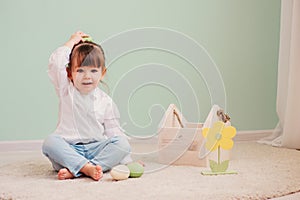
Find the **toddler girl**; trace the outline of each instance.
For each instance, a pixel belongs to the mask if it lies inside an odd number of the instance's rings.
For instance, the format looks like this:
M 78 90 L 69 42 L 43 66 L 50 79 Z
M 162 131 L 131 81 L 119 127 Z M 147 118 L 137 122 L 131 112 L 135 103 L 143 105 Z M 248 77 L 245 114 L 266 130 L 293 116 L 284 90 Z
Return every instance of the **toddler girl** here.
M 48 74 L 54 86 L 59 99 L 59 119 L 56 130 L 44 141 L 42 149 L 45 156 L 47 156 L 51 162 L 54 169 L 58 171 L 58 179 L 61 180 L 73 178 L 83 175 L 88 176 L 97 181 L 102 177 L 104 172 L 119 164 L 126 164 L 132 161 L 130 155 L 130 146 L 126 137 L 119 125 L 119 113 L 117 108 L 111 98 L 98 87 L 106 72 L 104 51 L 99 44 L 84 40 L 88 35 L 82 32 L 78 31 L 71 36 L 64 46 L 60 47 L 53 52 L 49 60 L 49 67 Z

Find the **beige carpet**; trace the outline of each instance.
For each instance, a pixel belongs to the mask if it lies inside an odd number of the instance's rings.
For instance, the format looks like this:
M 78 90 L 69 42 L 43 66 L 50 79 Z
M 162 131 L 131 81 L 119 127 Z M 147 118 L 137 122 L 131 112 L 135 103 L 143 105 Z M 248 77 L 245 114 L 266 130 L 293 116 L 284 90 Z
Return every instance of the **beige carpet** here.
M 230 169 L 238 171 L 238 175 L 202 176 L 201 171 L 205 168 L 181 166 L 171 166 L 160 169 L 161 165 L 151 161 L 146 154 L 142 156 L 145 158 L 147 172 L 141 178 L 131 179 L 116 182 L 112 180 L 109 174 L 105 174 L 103 179 L 99 182 L 95 182 L 88 178 L 82 178 L 64 181 L 60 181 L 56 180 L 56 173 L 52 171 L 50 164 L 47 159 L 42 156 L 40 152 L 0 152 L 0 200 L 17 199 L 54 199 L 58 200 L 63 199 L 108 199 L 112 200 L 129 199 L 147 200 L 154 199 L 227 199 L 266 199 L 283 196 L 289 194 L 300 191 L 300 151 L 272 147 L 255 143 L 249 143 L 241 142 L 236 144 L 233 150 L 233 157 L 230 164 Z M 151 173 L 152 169 L 159 169 Z

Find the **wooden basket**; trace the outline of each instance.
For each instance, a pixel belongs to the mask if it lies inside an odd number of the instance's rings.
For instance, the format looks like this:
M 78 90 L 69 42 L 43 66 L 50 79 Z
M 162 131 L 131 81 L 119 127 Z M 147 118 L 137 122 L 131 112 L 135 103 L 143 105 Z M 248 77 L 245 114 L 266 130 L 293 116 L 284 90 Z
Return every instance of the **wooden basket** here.
M 199 151 L 203 144 L 203 140 L 202 131 L 203 124 L 199 123 L 188 123 L 179 111 L 174 104 L 171 104 L 167 110 L 163 118 L 160 123 L 158 134 L 159 160 L 160 163 L 165 164 L 182 165 L 186 165 L 206 167 L 208 164 L 207 158 L 205 157 L 201 159 L 199 157 Z

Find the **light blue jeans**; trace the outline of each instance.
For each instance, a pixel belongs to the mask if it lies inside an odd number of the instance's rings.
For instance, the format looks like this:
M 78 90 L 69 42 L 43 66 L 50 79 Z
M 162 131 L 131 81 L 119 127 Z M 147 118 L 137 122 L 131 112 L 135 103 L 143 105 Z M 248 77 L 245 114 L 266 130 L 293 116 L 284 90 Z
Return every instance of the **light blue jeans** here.
M 102 171 L 105 172 L 109 170 L 113 167 L 119 164 L 130 152 L 130 145 L 127 139 L 123 136 L 116 136 L 100 141 L 90 143 L 86 144 L 70 144 L 66 141 L 59 135 L 51 134 L 44 142 L 42 148 L 43 154 L 48 157 L 52 164 L 53 168 L 57 171 L 63 168 L 67 168 L 76 178 L 82 175 L 80 171 L 83 166 L 90 162 L 95 165 L 99 165 L 102 167 Z

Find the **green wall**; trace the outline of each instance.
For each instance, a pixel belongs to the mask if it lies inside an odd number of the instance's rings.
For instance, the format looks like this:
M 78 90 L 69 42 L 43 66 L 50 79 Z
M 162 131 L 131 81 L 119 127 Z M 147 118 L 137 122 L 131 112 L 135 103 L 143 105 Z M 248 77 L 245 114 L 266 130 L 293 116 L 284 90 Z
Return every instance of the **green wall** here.
M 232 119 L 232 123 L 240 130 L 257 130 L 274 128 L 277 122 L 276 109 L 277 66 L 280 23 L 280 0 L 163 0 L 144 1 L 139 0 L 117 1 L 85 1 L 71 0 L 67 1 L 55 0 L 48 1 L 32 0 L 0 0 L 1 45 L 0 49 L 1 61 L 1 74 L 0 85 L 1 91 L 0 118 L 1 122 L 0 131 L 0 140 L 27 140 L 42 139 L 54 130 L 57 122 L 58 102 L 55 92 L 46 73 L 48 58 L 53 50 L 64 43 L 74 31 L 81 30 L 91 34 L 95 41 L 105 44 L 112 37 L 125 31 L 147 27 L 156 27 L 166 32 L 170 31 L 198 43 L 207 53 L 207 57 L 199 57 L 202 61 L 210 57 L 224 84 L 226 99 L 224 106 Z M 190 62 L 171 50 L 185 48 L 174 41 L 174 47 L 168 51 L 155 48 L 146 48 L 134 50 L 112 60 L 112 48 L 107 52 L 108 72 L 105 82 L 109 85 L 110 93 L 118 104 L 122 104 L 120 110 L 122 116 L 126 116 L 127 107 L 130 113 L 129 117 L 121 120 L 125 129 L 131 129 L 131 124 L 136 125 L 141 135 L 149 134 L 149 130 L 142 129 L 150 124 L 156 126 L 163 111 L 169 103 L 175 102 L 182 109 L 185 116 L 189 121 L 204 121 L 213 102 L 211 96 L 215 91 L 210 91 L 205 77 L 195 71 Z M 118 93 L 119 83 L 134 83 L 135 76 L 131 77 L 133 71 L 139 67 L 149 64 L 154 62 L 154 66 L 174 72 L 179 78 L 168 73 L 155 76 L 155 72 L 142 75 L 146 77 L 164 78 L 179 82 L 177 92 L 157 82 L 138 87 L 128 96 L 122 97 L 122 93 Z M 194 108 L 192 103 L 188 106 L 181 104 L 183 96 L 195 103 L 192 98 L 196 97 L 198 108 Z M 192 88 L 195 96 L 190 93 L 185 94 L 186 88 L 180 82 L 180 76 Z M 109 43 L 110 47 L 118 48 L 118 44 Z M 192 51 L 188 54 L 197 58 L 196 52 Z M 128 102 L 126 108 L 122 105 L 123 100 Z M 178 90 L 183 94 L 177 95 Z M 120 47 L 125 45 L 120 42 Z M 129 119 L 135 123 L 128 122 Z

